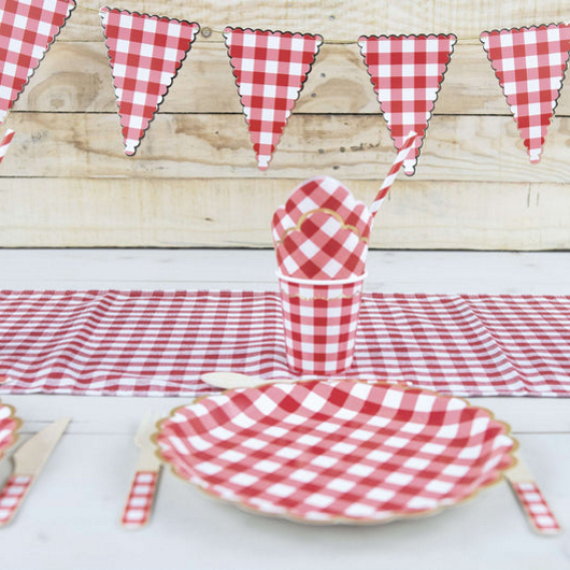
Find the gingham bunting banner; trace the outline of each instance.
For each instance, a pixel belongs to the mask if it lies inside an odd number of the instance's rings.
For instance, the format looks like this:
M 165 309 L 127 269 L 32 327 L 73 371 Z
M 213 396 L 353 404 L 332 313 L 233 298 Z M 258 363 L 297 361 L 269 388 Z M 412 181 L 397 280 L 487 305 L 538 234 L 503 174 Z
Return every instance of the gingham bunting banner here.
M 192 45 L 199 28 L 199 24 L 145 14 L 132 13 L 104 7 L 100 12 L 105 37 L 112 69 L 113 79 L 124 140 L 125 152 L 128 156 L 134 155 L 139 145 Z
M 286 203 L 275 211 L 272 222 L 272 232 L 279 270 L 285 275 L 298 278 L 315 279 L 345 279 L 364 274 L 372 217 L 366 206 L 355 198 L 349 189 L 337 180 L 325 175 L 307 180 L 293 190 Z
M 212 391 L 199 380 L 203 373 L 229 370 L 271 379 L 303 376 L 293 373 L 287 366 L 281 302 L 278 292 L 214 291 L 145 292 L 137 291 L 0 291 L 0 394 L 48 393 L 52 394 L 195 397 Z M 407 295 L 363 293 L 353 366 L 339 377 L 410 384 L 458 396 L 507 396 L 570 397 L 570 296 Z
M 566 70 L 570 48 L 570 26 L 562 24 L 526 28 L 496 30 L 482 33 L 480 38 L 512 112 L 530 159 L 530 163 L 539 163 L 548 127 L 553 116 Z
M 0 123 L 3 123 L 8 111 L 16 101 L 68 18 L 75 6 L 75 0 L 0 0 Z
M 415 143 L 415 154 L 404 162 L 404 172 L 411 176 L 414 172 L 419 154 L 441 85 L 457 39 L 455 35 L 375 36 L 359 38 L 359 45 L 385 119 L 397 150 L 401 150 L 406 136 L 412 130 L 419 135 Z
M 317 35 L 272 31 L 253 30 L 227 27 L 224 32 L 229 56 L 257 160 L 259 169 L 266 170 L 313 64 L 323 40 Z

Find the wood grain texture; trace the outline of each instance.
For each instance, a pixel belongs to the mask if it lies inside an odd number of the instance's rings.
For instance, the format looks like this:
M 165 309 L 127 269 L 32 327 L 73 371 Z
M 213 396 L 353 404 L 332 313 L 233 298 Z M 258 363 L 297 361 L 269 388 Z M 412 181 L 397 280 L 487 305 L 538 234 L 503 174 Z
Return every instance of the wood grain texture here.
M 258 171 L 221 32 L 226 25 L 320 33 L 328 41 L 356 41 L 361 34 L 453 32 L 459 37 L 430 125 L 415 177 L 398 180 L 398 196 L 387 205 L 382 228 L 372 245 L 391 248 L 570 249 L 569 192 L 565 185 L 570 181 L 570 88 L 563 89 L 539 166 L 530 164 L 523 143 L 478 37 L 482 30 L 569 20 L 568 3 L 562 0 L 479 0 L 435 0 L 427 2 L 377 0 L 373 2 L 304 0 L 208 0 L 191 6 L 182 0 L 124 0 L 119 8 L 197 21 L 214 32 L 200 35 L 134 159 L 124 155 L 111 74 L 95 0 L 82 0 L 5 123 L 17 133 L 0 173 L 0 246 L 136 246 L 179 247 L 204 245 L 261 247 L 269 245 L 268 225 L 273 210 L 299 181 L 318 174 L 330 174 L 366 194 L 369 203 L 396 154 L 356 43 L 324 44 L 267 172 Z
M 381 115 L 292 115 L 268 172 L 258 171 L 243 115 L 199 114 L 195 115 L 159 113 L 150 128 L 136 156 L 130 159 L 124 155 L 118 115 L 112 114 L 13 113 L 9 124 L 16 132 L 8 160 L 3 163 L 0 177 L 44 177 L 185 178 L 226 178 L 231 179 L 250 178 L 268 181 L 277 178 L 303 179 L 316 174 L 328 174 L 343 180 L 357 179 L 372 180 L 379 186 L 395 156 L 393 144 Z M 414 180 L 442 180 L 483 182 L 570 182 L 570 118 L 556 117 L 549 131 L 542 162 L 538 165 L 530 164 L 512 117 L 498 116 L 448 116 L 433 116 Z
M 119 7 L 123 9 L 186 19 L 216 30 L 222 30 L 226 25 L 235 26 L 320 33 L 327 40 L 356 40 L 360 34 L 454 32 L 461 38 L 476 38 L 481 31 L 488 29 L 567 21 L 569 17 L 567 1 L 563 0 L 479 0 L 475 3 L 471 0 L 431 0 L 422 2 L 412 1 L 375 0 L 371 3 L 354 0 L 238 0 L 207 0 L 197 3 L 189 4 L 183 0 L 122 0 Z M 97 41 L 101 39 L 100 19 L 97 11 L 102 4 L 97 0 L 83 0 L 62 32 L 61 39 L 65 41 Z
M 57 42 L 14 107 L 16 111 L 115 113 L 117 108 L 109 62 L 103 42 Z M 322 47 L 294 112 L 302 114 L 380 114 L 380 107 L 357 45 L 326 45 Z M 159 112 L 178 113 L 241 113 L 242 109 L 224 43 L 198 42 L 192 49 Z M 463 114 L 510 115 L 509 108 L 480 42 L 476 44 L 457 44 L 435 108 L 435 114 Z M 570 115 L 570 88 L 562 91 L 556 112 L 557 116 Z
M 271 247 L 270 220 L 274 209 L 283 202 L 297 181 L 249 179 L 235 181 L 224 179 L 196 180 L 166 179 L 56 179 L 27 178 L 1 180 L 0 242 L 9 247 L 116 246 L 188 247 L 203 246 L 238 247 Z M 570 192 L 565 184 L 503 184 L 499 193 L 495 183 L 451 182 L 409 182 L 398 180 L 379 216 L 372 237 L 372 247 L 403 249 L 564 249 L 570 241 Z M 366 181 L 345 180 L 358 198 L 370 204 L 377 188 Z

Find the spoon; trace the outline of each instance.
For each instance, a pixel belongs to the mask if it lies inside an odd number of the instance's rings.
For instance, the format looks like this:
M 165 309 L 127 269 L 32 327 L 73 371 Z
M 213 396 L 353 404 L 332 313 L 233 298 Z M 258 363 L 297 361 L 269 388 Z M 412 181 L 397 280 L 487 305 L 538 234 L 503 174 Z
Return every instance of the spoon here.
M 298 379 L 289 379 L 269 380 L 258 377 L 232 372 L 214 372 L 202 374 L 201 379 L 205 383 L 218 388 L 227 389 L 256 387 L 264 384 L 290 382 L 296 382 Z

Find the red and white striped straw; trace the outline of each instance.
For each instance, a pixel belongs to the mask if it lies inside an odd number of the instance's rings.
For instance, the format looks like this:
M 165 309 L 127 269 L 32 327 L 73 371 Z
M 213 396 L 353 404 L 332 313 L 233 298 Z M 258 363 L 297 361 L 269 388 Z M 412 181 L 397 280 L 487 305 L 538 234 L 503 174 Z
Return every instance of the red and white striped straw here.
M 4 138 L 0 144 L 0 164 L 6 154 L 14 136 L 15 132 L 9 128 L 5 134 Z
M 402 148 L 400 150 L 374 201 L 371 206 L 370 211 L 374 217 L 380 208 L 389 190 L 399 173 L 404 162 L 412 155 L 414 148 L 414 144 L 418 136 L 414 131 L 410 131 L 404 139 Z

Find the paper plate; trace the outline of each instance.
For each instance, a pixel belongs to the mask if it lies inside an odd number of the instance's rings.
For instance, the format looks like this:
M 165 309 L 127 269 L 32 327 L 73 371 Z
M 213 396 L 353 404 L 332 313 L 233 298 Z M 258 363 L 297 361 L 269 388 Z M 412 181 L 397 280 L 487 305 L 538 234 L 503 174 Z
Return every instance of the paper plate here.
M 494 419 L 490 412 L 470 405 L 464 400 L 415 388 L 342 380 L 263 385 L 257 388 L 236 389 L 202 399 L 173 411 L 170 417 L 162 421 L 154 437 L 161 457 L 177 475 L 216 497 L 263 514 L 283 516 L 297 521 L 319 523 L 376 523 L 431 513 L 466 500 L 479 490 L 496 482 L 515 461 L 511 454 L 517 446 L 507 425 Z
M 18 430 L 22 423 L 20 419 L 15 416 L 15 409 L 11 406 L 5 404 L 0 401 L 0 459 L 2 458 L 6 450 L 12 446 L 18 440 Z

